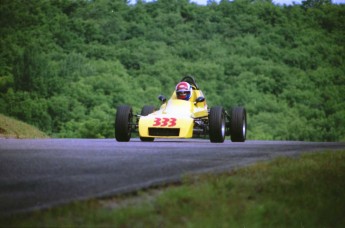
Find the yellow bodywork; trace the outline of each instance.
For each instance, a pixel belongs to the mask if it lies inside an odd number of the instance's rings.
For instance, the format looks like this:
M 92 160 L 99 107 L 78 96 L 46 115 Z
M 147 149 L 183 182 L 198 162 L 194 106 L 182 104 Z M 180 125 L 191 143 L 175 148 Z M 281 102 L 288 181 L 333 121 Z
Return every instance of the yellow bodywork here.
M 159 110 L 152 113 L 146 116 L 141 116 L 139 120 L 138 126 L 139 132 L 140 137 L 163 138 L 190 138 L 193 136 L 194 120 L 196 118 L 208 118 L 208 113 L 206 101 L 196 103 L 196 97 L 204 97 L 200 90 L 193 90 L 191 97 L 188 101 L 176 99 L 175 91 L 169 100 L 161 106 Z

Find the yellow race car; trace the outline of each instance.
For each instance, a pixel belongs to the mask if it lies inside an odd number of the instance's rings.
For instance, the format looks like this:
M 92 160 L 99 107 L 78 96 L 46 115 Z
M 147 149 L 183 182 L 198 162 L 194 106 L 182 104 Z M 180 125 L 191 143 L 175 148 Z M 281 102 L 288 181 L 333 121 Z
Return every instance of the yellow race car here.
M 246 140 L 247 126 L 246 109 L 242 107 L 233 108 L 230 113 L 226 111 L 220 106 L 216 106 L 208 109 L 205 97 L 196 83 L 194 78 L 190 76 L 183 77 L 181 82 L 188 82 L 191 86 L 191 93 L 187 100 L 178 99 L 176 90 L 168 101 L 162 94 L 158 97 L 162 104 L 160 108 L 156 111 L 154 106 L 144 106 L 139 115 L 134 115 L 131 106 L 125 105 L 118 106 L 115 118 L 115 137 L 118 142 L 129 142 L 132 132 L 138 132 L 141 140 L 151 142 L 156 138 L 175 138 L 209 137 L 210 141 L 214 143 L 220 143 L 224 142 L 226 136 L 231 136 L 231 142 L 243 142 Z

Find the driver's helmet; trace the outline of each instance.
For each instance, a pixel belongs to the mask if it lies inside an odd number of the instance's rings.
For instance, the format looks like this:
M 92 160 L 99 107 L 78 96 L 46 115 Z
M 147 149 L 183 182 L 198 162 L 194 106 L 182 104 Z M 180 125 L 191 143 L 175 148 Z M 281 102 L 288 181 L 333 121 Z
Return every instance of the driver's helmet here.
M 178 99 L 189 100 L 191 96 L 192 91 L 192 87 L 189 83 L 185 82 L 179 82 L 176 87 L 176 95 Z

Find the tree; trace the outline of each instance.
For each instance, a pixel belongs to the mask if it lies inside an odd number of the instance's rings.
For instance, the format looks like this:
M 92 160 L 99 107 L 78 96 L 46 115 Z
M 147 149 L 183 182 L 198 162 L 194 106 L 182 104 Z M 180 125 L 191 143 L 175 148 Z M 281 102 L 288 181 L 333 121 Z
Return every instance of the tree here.
M 331 4 L 332 4 L 332 1 L 330 0 L 305 0 L 303 1 L 302 2 L 302 6 L 304 9 L 313 8 L 319 8 L 324 5 Z
M 15 88 L 18 92 L 18 90 L 30 92 L 35 92 L 46 96 L 48 92 L 49 88 L 47 88 L 47 84 L 48 78 L 47 71 L 48 61 L 39 50 L 41 49 L 34 45 L 25 48 L 23 54 L 18 56 L 15 66 L 14 64 L 13 72 Z

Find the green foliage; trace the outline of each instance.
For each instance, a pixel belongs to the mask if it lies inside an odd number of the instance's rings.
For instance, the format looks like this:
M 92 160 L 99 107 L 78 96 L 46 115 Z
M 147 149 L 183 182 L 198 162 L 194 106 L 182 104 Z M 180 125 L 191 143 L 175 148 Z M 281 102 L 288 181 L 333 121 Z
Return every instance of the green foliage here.
M 334 5 L 328 0 L 305 0 L 301 5 L 279 6 L 267 0 L 208 1 L 207 6 L 200 6 L 185 0 L 168 1 L 162 0 L 151 2 L 139 1 L 134 5 L 129 5 L 128 1 L 40 0 L 25 4 L 23 0 L 3 0 L 0 5 L 0 46 L 0 112 L 28 122 L 56 137 L 113 137 L 113 122 L 116 106 L 120 104 L 131 104 L 135 112 L 139 112 L 143 105 L 159 105 L 156 97 L 160 94 L 170 96 L 176 83 L 185 75 L 194 75 L 206 96 L 209 106 L 222 105 L 227 109 L 240 105 L 247 107 L 249 118 L 249 139 L 274 139 L 332 141 L 344 140 L 345 80 L 345 29 L 344 25 L 345 5 Z
M 307 9 L 308 8 L 319 8 L 326 4 L 330 4 L 333 2 L 330 0 L 304 0 L 306 1 L 302 1 L 302 6 Z

